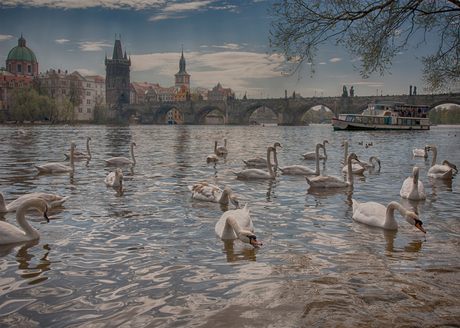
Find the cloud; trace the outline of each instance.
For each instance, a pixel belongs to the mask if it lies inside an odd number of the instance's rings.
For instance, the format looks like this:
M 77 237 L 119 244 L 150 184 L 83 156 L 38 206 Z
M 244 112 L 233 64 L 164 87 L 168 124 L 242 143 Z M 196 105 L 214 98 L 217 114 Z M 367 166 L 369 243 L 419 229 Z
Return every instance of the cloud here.
M 63 39 L 56 39 L 55 42 L 59 44 L 63 44 L 68 42 L 71 40 Z
M 321 62 L 319 63 L 317 64 L 319 65 L 326 65 L 326 62 Z
M 56 9 L 78 9 L 99 8 L 108 9 L 131 10 L 142 10 L 155 8 L 168 2 L 167 0 L 151 0 L 147 1 L 143 0 L 101 0 L 97 1 L 91 0 L 50 0 L 46 1 L 40 0 L 2 0 L 2 8 L 16 8 L 14 7 L 31 8 L 46 7 Z
M 193 86 L 202 86 L 210 89 L 219 82 L 225 87 L 229 87 L 238 92 L 243 92 L 253 85 L 250 80 L 259 79 L 266 79 L 280 76 L 284 68 L 285 58 L 277 55 L 269 55 L 264 53 L 260 53 L 239 51 L 223 51 L 211 53 L 189 52 L 184 53 L 187 65 L 187 70 L 191 76 Z M 132 72 L 154 71 L 153 75 L 160 75 L 163 77 L 173 77 L 178 70 L 178 65 L 181 53 L 155 53 L 144 55 L 131 55 L 132 65 Z M 158 81 L 150 81 L 155 84 Z
M 186 17 L 182 13 L 194 11 L 205 11 L 207 6 L 215 0 L 205 0 L 203 1 L 181 2 L 166 2 L 166 6 L 159 9 L 159 13 L 150 17 L 148 20 L 151 21 L 155 21 L 169 19 L 177 19 Z
M 83 76 L 88 76 L 99 75 L 96 71 L 90 70 L 83 68 L 79 69 L 76 69 L 77 72 Z
M 0 35 L 0 42 L 3 41 L 9 40 L 13 38 L 13 36 L 11 35 Z
M 343 59 L 339 58 L 333 58 L 328 61 L 335 63 L 336 62 L 342 61 L 341 60 Z
M 86 41 L 82 42 L 79 42 L 79 48 L 83 51 L 99 51 L 103 49 L 103 47 L 114 47 L 112 46 L 114 45 L 105 43 L 105 41 L 93 42 Z
M 222 46 L 214 45 L 212 45 L 212 47 L 217 48 L 229 49 L 234 50 L 241 49 L 242 47 L 236 44 L 226 44 Z

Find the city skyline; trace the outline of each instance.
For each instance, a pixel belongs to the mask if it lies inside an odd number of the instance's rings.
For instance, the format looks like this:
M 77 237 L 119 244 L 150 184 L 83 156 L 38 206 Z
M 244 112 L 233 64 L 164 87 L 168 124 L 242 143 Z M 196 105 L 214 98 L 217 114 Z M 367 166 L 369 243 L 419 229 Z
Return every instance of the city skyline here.
M 374 74 L 368 79 L 362 79 L 354 67 L 359 62 L 353 62 L 343 49 L 328 44 L 321 47 L 314 67 L 316 72 L 311 76 L 309 65 L 305 65 L 300 73 L 284 77 L 281 72 L 290 68 L 284 58 L 274 54 L 268 46 L 270 24 L 267 1 L 234 1 L 230 2 L 209 0 L 197 1 L 166 1 L 158 0 L 148 4 L 139 0 L 124 0 L 115 4 L 108 0 L 94 1 L 53 1 L 47 3 L 51 8 L 37 0 L 27 1 L 23 0 L 13 1 L 2 1 L 0 29 L 0 65 L 4 66 L 7 55 L 22 34 L 37 57 L 40 73 L 53 68 L 77 72 L 83 75 L 100 75 L 105 77 L 104 57 L 111 58 L 115 39 L 120 37 L 123 48 L 131 58 L 131 82 L 159 83 L 163 87 L 174 86 L 174 74 L 178 72 L 181 53 L 183 47 L 188 72 L 191 76 L 191 86 L 210 89 L 219 83 L 225 88 L 231 88 L 238 99 L 246 94 L 251 98 L 273 98 L 284 97 L 285 89 L 290 96 L 294 91 L 304 97 L 321 96 L 340 96 L 344 85 L 349 89 L 353 86 L 356 96 L 396 94 L 408 94 L 410 85 L 417 86 L 418 93 L 423 93 L 424 86 L 421 80 L 421 63 L 415 58 L 433 50 L 433 38 L 428 38 L 426 44 L 420 44 L 418 48 L 409 46 L 406 52 L 399 55 L 394 59 L 391 74 L 381 76 Z

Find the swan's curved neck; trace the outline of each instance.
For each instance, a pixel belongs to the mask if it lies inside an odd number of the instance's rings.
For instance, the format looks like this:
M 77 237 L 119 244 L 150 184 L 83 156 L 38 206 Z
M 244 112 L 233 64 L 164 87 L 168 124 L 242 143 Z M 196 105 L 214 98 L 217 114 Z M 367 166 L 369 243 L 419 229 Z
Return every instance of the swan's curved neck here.
M 271 178 L 275 178 L 276 175 L 272 168 L 272 166 L 270 154 L 272 150 L 270 149 L 271 148 L 267 149 L 267 166 L 269 173 L 271 177 Z M 275 160 L 277 161 L 276 152 L 274 155 Z M 276 166 L 278 166 L 277 163 L 276 164 L 275 162 Z
M 5 213 L 7 212 L 7 208 L 4 197 L 2 193 L 0 193 L 0 213 Z
M 69 164 L 71 169 L 74 170 L 74 147 L 72 144 L 71 148 L 70 157 L 70 164 Z
M 35 238 L 39 238 L 39 232 L 29 224 L 25 217 L 25 214 L 29 206 L 19 206 L 16 213 L 16 219 L 18 224 L 22 229 L 24 231 L 26 236 L 29 236 Z
M 353 186 L 354 182 L 354 180 L 352 168 L 352 160 L 351 153 L 348 157 L 347 162 L 347 180 L 348 186 Z M 344 146 L 347 147 L 347 145 Z
M 348 143 L 346 140 L 344 143 L 344 163 L 347 163 L 348 149 Z
M 218 155 L 217 154 L 217 141 L 215 141 L 214 154 Z
M 386 211 L 385 226 L 386 227 L 396 229 L 398 228 L 397 222 L 394 216 L 394 212 L 395 208 L 404 218 L 407 212 L 408 212 L 402 205 L 397 202 L 391 202 L 388 206 Z
M 90 146 L 89 145 L 90 139 L 87 139 L 87 153 L 89 157 L 90 159 L 91 157 Z
M 436 165 L 437 149 L 434 147 L 431 148 L 431 149 L 433 153 L 433 156 L 431 166 L 432 166 Z
M 320 171 L 319 166 L 319 148 L 322 146 L 319 144 L 317 144 L 315 150 L 315 174 L 318 175 L 319 175 Z M 324 154 L 326 156 L 325 148 L 323 148 Z
M 231 196 L 231 192 L 226 188 L 225 188 L 222 193 L 220 198 L 219 201 L 220 204 L 227 204 L 229 203 L 229 199 Z
M 230 226 L 236 234 L 240 240 L 243 236 L 244 231 L 245 232 L 238 224 L 236 220 L 233 216 L 229 216 L 226 220 L 226 226 Z
M 327 157 L 326 148 L 326 140 L 324 140 L 323 143 L 323 153 L 324 157 Z
M 131 157 L 134 164 L 136 163 L 135 157 L 134 154 L 134 144 L 131 144 L 131 148 L 130 153 L 131 151 Z

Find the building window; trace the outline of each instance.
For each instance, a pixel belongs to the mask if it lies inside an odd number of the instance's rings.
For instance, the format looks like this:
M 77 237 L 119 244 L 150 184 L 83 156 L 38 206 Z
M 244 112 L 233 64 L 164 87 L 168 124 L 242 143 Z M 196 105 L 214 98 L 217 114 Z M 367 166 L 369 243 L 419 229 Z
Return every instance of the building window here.
M 12 89 L 14 86 L 14 80 L 10 80 L 9 83 L 9 85 Z
M 91 113 L 91 108 L 87 108 L 87 113 Z
M 87 99 L 87 104 L 91 104 L 91 99 Z
M 86 94 L 87 96 L 91 96 L 91 92 L 89 91 L 87 91 Z
M 62 94 L 66 94 L 66 89 L 62 89 Z
M 90 88 L 91 86 L 91 84 L 89 83 L 87 83 L 87 87 Z
M 28 73 L 31 73 L 31 67 L 32 66 L 28 65 Z
M 22 71 L 22 67 L 21 64 L 18 64 L 17 67 L 17 72 L 21 72 Z
M 81 107 L 80 109 L 79 107 L 78 112 L 81 113 L 83 112 Z
M 9 72 L 13 71 L 12 70 L 12 66 L 13 65 L 9 64 Z

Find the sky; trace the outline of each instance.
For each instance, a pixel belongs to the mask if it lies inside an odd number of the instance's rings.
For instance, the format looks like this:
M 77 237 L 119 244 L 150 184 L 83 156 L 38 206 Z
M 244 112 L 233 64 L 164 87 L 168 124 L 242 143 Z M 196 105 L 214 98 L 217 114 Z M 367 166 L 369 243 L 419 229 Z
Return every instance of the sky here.
M 356 62 L 341 48 L 328 44 L 320 46 L 313 76 L 307 66 L 298 74 L 287 76 L 281 73 L 290 68 L 284 57 L 278 55 L 269 47 L 270 17 L 267 9 L 270 2 L 261 0 L 234 0 L 230 1 L 210 0 L 182 1 L 144 0 L 2 0 L 0 7 L 0 66 L 4 66 L 9 51 L 16 46 L 21 35 L 26 39 L 26 45 L 36 54 L 40 72 L 52 69 L 76 71 L 83 75 L 100 75 L 105 77 L 105 57 L 112 58 L 115 38 L 120 39 L 124 50 L 131 58 L 131 82 L 159 83 L 163 87 L 174 86 L 174 74 L 179 71 L 179 62 L 182 49 L 186 60 L 186 70 L 191 76 L 191 87 L 203 87 L 211 89 L 219 83 L 225 88 L 231 88 L 238 99 L 245 95 L 250 98 L 283 98 L 286 90 L 290 96 L 294 91 L 304 97 L 323 96 L 341 96 L 344 85 L 349 90 L 352 85 L 357 96 L 408 94 L 410 85 L 416 86 L 419 94 L 423 93 L 424 86 L 421 79 L 422 66 L 417 57 L 433 50 L 433 44 L 422 44 L 417 47 L 411 46 L 394 58 L 391 73 L 380 77 L 376 72 L 369 79 L 362 79 L 355 68 Z

